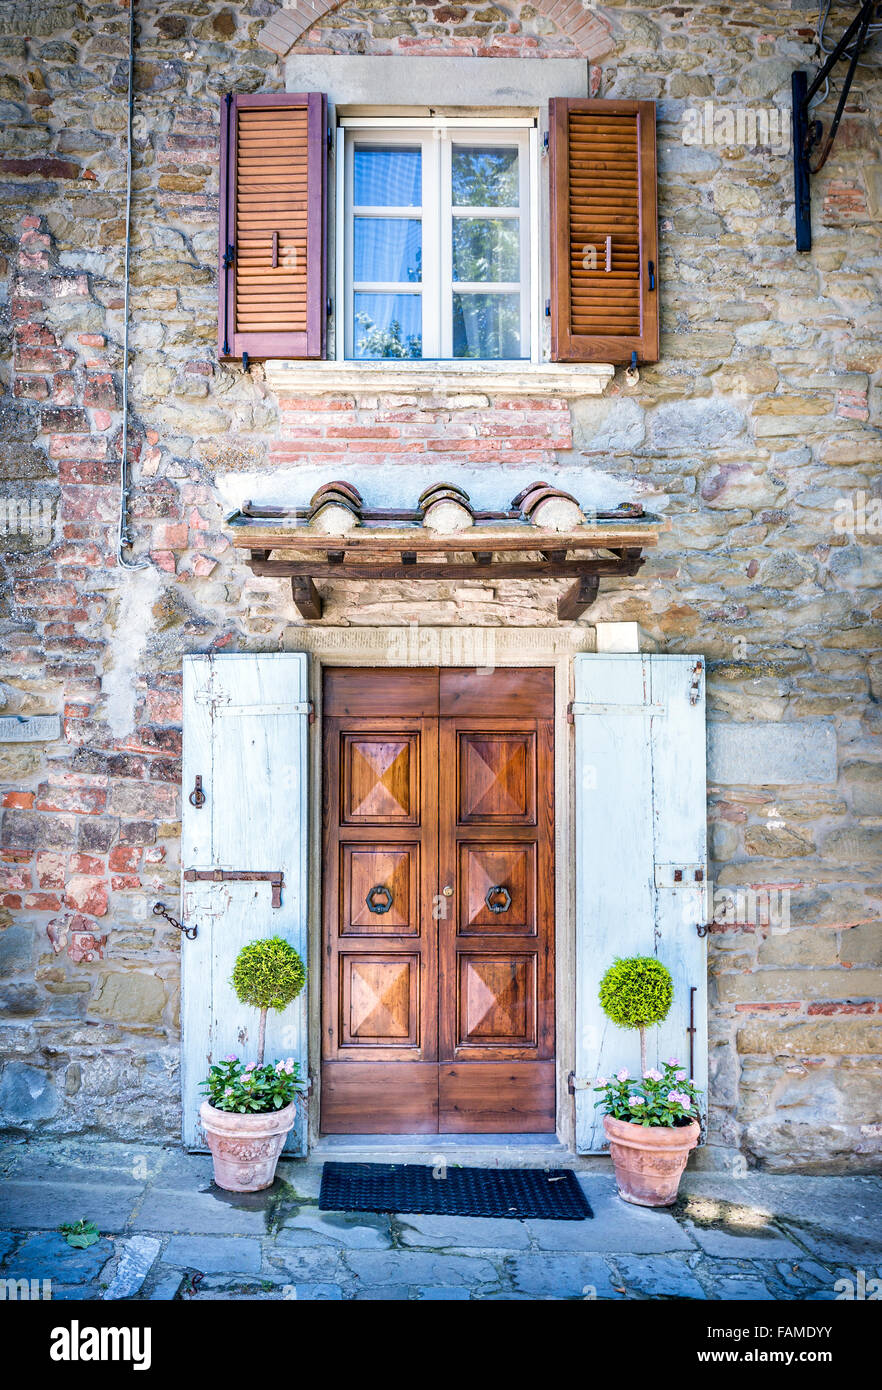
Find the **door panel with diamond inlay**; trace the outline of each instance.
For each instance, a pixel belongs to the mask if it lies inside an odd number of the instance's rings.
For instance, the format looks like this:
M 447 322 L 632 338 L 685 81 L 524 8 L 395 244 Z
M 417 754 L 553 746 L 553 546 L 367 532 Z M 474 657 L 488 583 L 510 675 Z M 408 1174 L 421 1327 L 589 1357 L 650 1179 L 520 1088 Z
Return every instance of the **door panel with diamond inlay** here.
M 532 1132 L 554 1130 L 553 672 L 541 669 L 487 671 L 458 668 L 377 671 L 334 668 L 324 675 L 324 928 L 322 1130 L 329 1133 Z

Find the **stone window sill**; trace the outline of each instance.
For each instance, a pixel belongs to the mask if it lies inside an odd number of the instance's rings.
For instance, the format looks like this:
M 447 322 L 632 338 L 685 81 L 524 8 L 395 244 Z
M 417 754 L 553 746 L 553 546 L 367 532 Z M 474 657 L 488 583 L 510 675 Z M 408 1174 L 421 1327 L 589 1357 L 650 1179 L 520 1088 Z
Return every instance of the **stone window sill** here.
M 471 395 L 514 397 L 573 397 L 601 395 L 614 376 L 615 367 L 605 364 L 433 362 L 410 362 L 405 366 L 356 362 L 310 362 L 287 360 L 268 360 L 265 364 L 265 377 L 268 387 L 280 396 L 339 394 L 366 396 L 386 395 L 428 397 Z

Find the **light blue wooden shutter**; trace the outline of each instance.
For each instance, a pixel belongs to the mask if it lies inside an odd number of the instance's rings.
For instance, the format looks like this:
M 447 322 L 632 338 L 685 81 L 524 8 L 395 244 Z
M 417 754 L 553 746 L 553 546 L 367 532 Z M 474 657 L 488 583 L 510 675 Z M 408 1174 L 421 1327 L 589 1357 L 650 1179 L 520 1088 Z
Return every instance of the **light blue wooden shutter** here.
M 196 941 L 182 940 L 183 1132 L 187 1147 L 205 1147 L 197 1112 L 202 1098 L 199 1086 L 210 1062 L 230 1052 L 254 1061 L 259 1015 L 238 1002 L 229 982 L 236 956 L 243 945 L 256 938 L 278 935 L 288 940 L 307 963 L 307 765 L 308 673 L 305 653 L 184 657 L 184 682 L 182 869 L 282 871 L 281 907 L 273 908 L 271 883 L 262 881 L 183 882 L 183 918 L 199 928 Z M 293 1056 L 307 1077 L 306 991 L 282 1013 L 269 1012 L 265 1059 Z M 302 1112 L 285 1148 L 292 1153 L 305 1153 L 306 1133 Z M 189 800 L 197 776 L 201 777 L 206 803 L 198 809 Z
M 689 1068 L 690 993 L 692 989 L 694 1082 L 707 1089 L 706 948 L 695 927 L 706 922 L 706 782 L 704 660 L 698 657 L 630 654 L 576 656 L 574 700 L 576 800 L 576 1144 L 579 1152 L 594 1152 L 606 1146 L 600 1113 L 595 1109 L 594 1079 L 626 1066 L 632 1075 L 640 1075 L 638 1033 L 620 1029 L 607 1020 L 598 1001 L 598 987 L 605 970 L 618 956 L 654 955 L 668 967 L 674 980 L 674 1001 L 666 1023 L 647 1034 L 649 1066 L 675 1056 Z

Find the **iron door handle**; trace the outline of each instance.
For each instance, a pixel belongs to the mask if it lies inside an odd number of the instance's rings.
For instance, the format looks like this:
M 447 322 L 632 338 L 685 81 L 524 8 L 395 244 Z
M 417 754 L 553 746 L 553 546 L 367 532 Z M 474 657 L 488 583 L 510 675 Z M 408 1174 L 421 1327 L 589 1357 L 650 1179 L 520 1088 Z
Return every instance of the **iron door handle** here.
M 388 888 L 382 885 L 376 885 L 370 889 L 366 896 L 365 902 L 370 912 L 377 914 L 384 914 L 390 910 L 393 902 L 393 894 Z
M 489 887 L 485 896 L 485 903 L 488 910 L 494 913 L 506 912 L 510 908 L 512 900 L 510 892 L 505 886 L 498 885 Z

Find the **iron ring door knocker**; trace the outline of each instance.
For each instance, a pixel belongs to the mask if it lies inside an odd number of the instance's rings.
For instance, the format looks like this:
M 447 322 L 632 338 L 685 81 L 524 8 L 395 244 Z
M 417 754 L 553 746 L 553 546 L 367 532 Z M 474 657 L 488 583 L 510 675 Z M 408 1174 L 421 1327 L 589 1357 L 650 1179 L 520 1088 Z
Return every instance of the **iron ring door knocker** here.
M 509 891 L 505 886 L 497 885 L 489 888 L 485 896 L 486 907 L 493 913 L 500 913 L 505 912 L 510 908 L 512 899 Z
M 205 803 L 206 797 L 202 787 L 202 778 L 200 774 L 195 777 L 195 785 L 188 798 L 189 802 L 198 809 L 202 807 Z
M 393 900 L 393 894 L 388 888 L 382 885 L 378 885 L 371 888 L 367 894 L 365 901 L 370 912 L 377 914 L 384 914 L 390 910 Z

